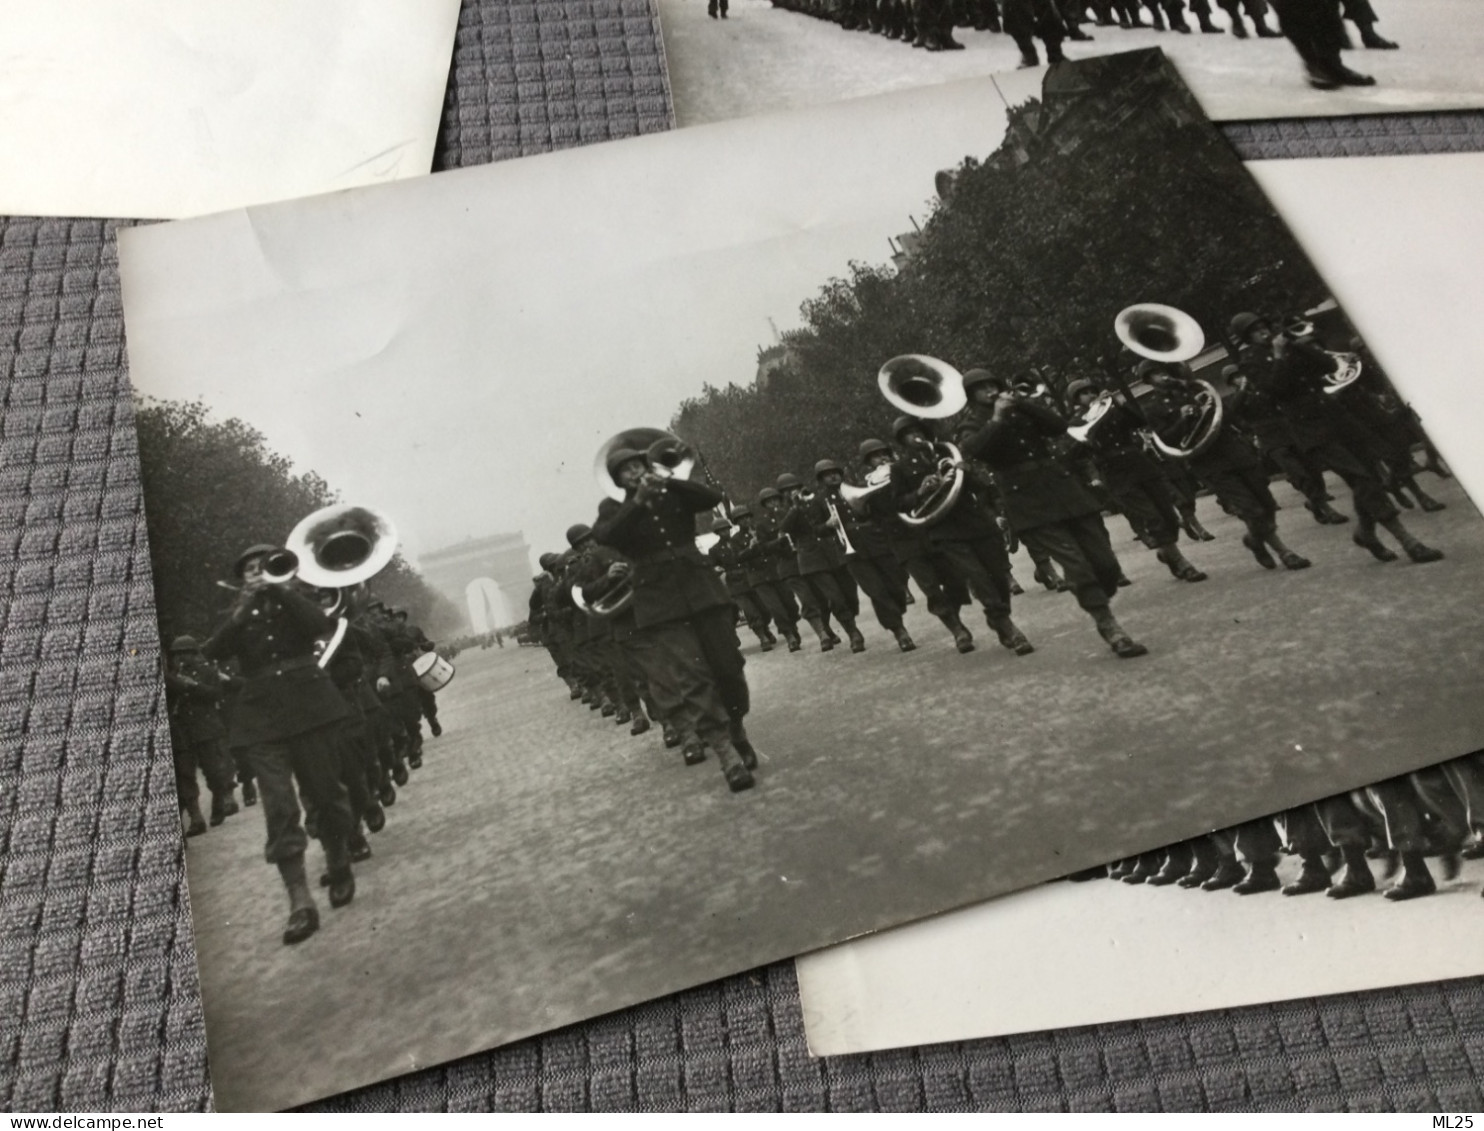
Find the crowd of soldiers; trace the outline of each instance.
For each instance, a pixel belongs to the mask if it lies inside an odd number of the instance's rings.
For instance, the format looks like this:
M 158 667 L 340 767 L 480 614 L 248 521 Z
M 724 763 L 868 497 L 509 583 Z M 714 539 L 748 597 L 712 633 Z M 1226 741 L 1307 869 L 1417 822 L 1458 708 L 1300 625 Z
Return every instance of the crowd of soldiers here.
M 405 612 L 369 598 L 363 587 L 323 591 L 294 580 L 270 580 L 263 565 L 279 548 L 263 544 L 248 548 L 234 563 L 239 594 L 209 638 L 178 636 L 169 645 L 165 678 L 176 784 L 187 837 L 199 836 L 238 812 L 237 787 L 245 806 L 261 805 L 267 830 L 266 860 L 278 868 L 290 899 L 290 917 L 282 939 L 288 945 L 307 939 L 319 927 L 319 913 L 306 876 L 305 854 L 310 836 L 321 841 L 327 867 L 320 880 L 334 908 L 350 903 L 356 890 L 352 865 L 373 854 L 366 834 L 381 831 L 400 788 L 424 762 L 423 720 L 435 737 L 441 734 L 435 695 L 420 684 L 412 661 L 435 647 Z M 201 811 L 198 770 L 211 793 L 210 818 Z M 319 662 L 332 641 L 335 645 L 326 664 Z
M 1121 513 L 1137 537 L 1181 582 L 1204 582 L 1209 575 L 1186 557 L 1179 543 L 1211 539 L 1196 515 L 1196 497 L 1207 494 L 1245 526 L 1244 544 L 1260 569 L 1306 570 L 1312 564 L 1281 536 L 1270 480 L 1281 473 L 1297 488 L 1313 521 L 1325 527 L 1349 524 L 1352 543 L 1381 562 L 1399 560 L 1381 531 L 1415 564 L 1443 558 L 1402 523 L 1399 508 L 1442 509 L 1415 479 L 1420 470 L 1449 475 L 1412 414 L 1373 366 L 1352 385 L 1334 383 L 1344 358 L 1318 343 L 1313 326 L 1242 313 L 1231 320 L 1221 428 L 1189 458 L 1169 459 L 1149 442 L 1195 413 L 1206 389 L 1182 363 L 1132 359 L 1052 388 L 1035 372 L 1008 378 L 977 367 L 961 375 L 968 406 L 951 421 L 903 415 L 892 424 L 892 443 L 872 438 L 859 443 L 856 482 L 831 458 L 815 463 L 812 484 L 787 471 L 749 502 L 730 501 L 719 487 L 670 476 L 650 452 L 622 445 L 608 453 L 607 469 L 625 501 L 604 500 L 596 523 L 571 526 L 564 551 L 542 554 L 526 632 L 547 648 L 571 698 L 641 736 L 658 723 L 666 748 L 681 748 L 686 764 L 701 764 L 713 750 L 732 790 L 751 788 L 758 760 L 742 724 L 750 703 L 736 626 L 746 624 L 762 652 L 802 650 L 805 627 L 821 651 L 864 651 L 861 596 L 902 653 L 917 647 L 903 619 L 916 587 L 961 654 L 977 648 L 962 611 L 976 602 L 999 645 L 1019 657 L 1036 648 L 1011 615 L 1011 599 L 1021 592 L 1009 555 L 1024 545 L 1040 585 L 1072 596 L 1116 657 L 1129 660 L 1149 652 L 1113 616 L 1111 600 L 1127 584 L 1104 517 Z M 1354 519 L 1334 508 L 1327 473 L 1351 489 Z M 709 515 L 709 534 L 698 540 L 698 515 Z
M 1223 34 L 1228 30 L 1215 23 L 1212 0 L 1129 0 L 772 0 L 772 5 L 836 23 L 846 30 L 868 32 L 930 51 L 959 50 L 965 46 L 954 38 L 955 27 L 1008 35 L 1019 48 L 1021 68 L 1041 65 L 1036 40 L 1040 39 L 1048 63 L 1064 62 L 1063 41 L 1089 41 L 1095 37 L 1084 28 L 1148 29 L 1181 33 Z M 1340 52 L 1353 46 L 1344 21 L 1355 24 L 1362 47 L 1389 51 L 1399 45 L 1376 32 L 1378 17 L 1369 0 L 1270 0 L 1239 0 L 1216 0 L 1228 19 L 1230 32 L 1236 38 L 1288 38 L 1305 65 L 1310 84 L 1321 89 L 1373 84 L 1375 80 L 1344 65 Z M 726 0 L 710 0 L 710 16 L 726 18 Z M 1271 12 L 1276 12 L 1280 29 L 1268 23 Z
M 1378 890 L 1370 860 L 1380 860 L 1383 879 L 1395 879 L 1383 894 L 1387 900 L 1402 901 L 1436 893 L 1438 885 L 1427 860 L 1433 858 L 1445 881 L 1458 878 L 1462 859 L 1484 859 L 1484 752 L 1477 752 L 1449 762 L 1128 859 L 1073 874 L 1076 882 L 1105 877 L 1130 884 L 1169 885 L 1206 891 L 1230 890 L 1240 895 L 1277 891 L 1288 897 L 1321 892 L 1341 900 Z M 1297 856 L 1301 870 L 1285 885 L 1277 873 L 1282 852 Z

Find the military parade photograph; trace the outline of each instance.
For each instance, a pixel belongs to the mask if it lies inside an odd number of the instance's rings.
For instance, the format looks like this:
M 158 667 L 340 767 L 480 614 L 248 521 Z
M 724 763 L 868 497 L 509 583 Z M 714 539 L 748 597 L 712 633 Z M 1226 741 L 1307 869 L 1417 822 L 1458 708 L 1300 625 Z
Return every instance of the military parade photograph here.
M 1476 63 L 1484 52 L 1484 22 L 1470 0 L 1015 0 L 657 0 L 678 123 L 690 126 L 1022 68 L 1048 67 L 1112 53 L 1157 47 L 1169 56 L 1210 117 L 1219 121 L 1451 110 L 1484 107 L 1484 78 Z
M 1343 812 L 1308 804 L 1483 748 L 1484 523 L 1411 404 L 1407 358 L 1374 351 L 1162 53 L 1143 50 L 120 232 L 120 269 L 143 485 L 215 1100 L 221 1110 L 282 1108 L 547 1030 L 793 955 L 1123 859 L 1118 876 L 1329 890 L 1365 849 L 1392 854 L 1386 899 L 1424 895 L 1427 858 L 1478 843 L 1477 774 L 1427 780 L 1456 823 L 1444 845 L 1411 794 L 1379 793 Z M 1299 878 L 1275 871 L 1281 845 L 1318 862 Z

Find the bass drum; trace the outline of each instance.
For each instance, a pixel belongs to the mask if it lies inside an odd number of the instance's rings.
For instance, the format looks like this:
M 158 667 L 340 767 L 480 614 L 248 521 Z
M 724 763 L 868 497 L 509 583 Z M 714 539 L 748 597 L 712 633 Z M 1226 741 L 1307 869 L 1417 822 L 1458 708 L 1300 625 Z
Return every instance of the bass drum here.
M 419 682 L 424 689 L 431 692 L 437 692 L 447 685 L 456 673 L 452 664 L 435 652 L 426 652 L 414 659 L 412 669 Z

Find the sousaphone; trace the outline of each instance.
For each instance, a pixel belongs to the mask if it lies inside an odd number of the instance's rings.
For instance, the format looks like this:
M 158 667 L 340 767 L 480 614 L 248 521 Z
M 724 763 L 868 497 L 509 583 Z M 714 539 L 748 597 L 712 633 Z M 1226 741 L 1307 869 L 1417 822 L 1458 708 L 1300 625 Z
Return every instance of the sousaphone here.
M 962 374 L 949 364 L 927 355 L 910 354 L 892 357 L 878 371 L 878 386 L 886 400 L 902 413 L 921 419 L 945 419 L 959 413 L 968 403 Z M 938 440 L 933 443 L 936 460 L 935 472 L 944 482 L 929 495 L 898 515 L 908 527 L 920 528 L 931 526 L 947 515 L 961 496 L 965 479 L 963 455 L 954 443 Z
M 1200 354 L 1205 346 L 1205 336 L 1198 322 L 1188 314 L 1174 307 L 1156 303 L 1143 303 L 1125 307 L 1114 319 L 1115 334 L 1130 351 L 1144 358 L 1173 365 L 1185 363 Z M 1181 383 L 1190 411 L 1172 424 L 1159 429 L 1149 426 L 1144 430 L 1152 446 L 1170 459 L 1188 460 L 1205 451 L 1219 435 L 1224 419 L 1224 406 L 1219 393 L 1211 383 L 1201 378 L 1189 376 Z M 1152 390 L 1146 387 L 1134 393 L 1136 398 Z
M 289 534 L 282 553 L 295 559 L 297 580 L 323 591 L 333 591 L 335 599 L 327 611 L 336 618 L 335 631 L 319 655 L 318 666 L 327 667 L 344 638 L 348 628 L 346 591 L 371 579 L 390 563 L 398 548 L 398 532 L 389 517 L 373 509 L 352 504 L 334 504 L 311 513 L 299 522 Z

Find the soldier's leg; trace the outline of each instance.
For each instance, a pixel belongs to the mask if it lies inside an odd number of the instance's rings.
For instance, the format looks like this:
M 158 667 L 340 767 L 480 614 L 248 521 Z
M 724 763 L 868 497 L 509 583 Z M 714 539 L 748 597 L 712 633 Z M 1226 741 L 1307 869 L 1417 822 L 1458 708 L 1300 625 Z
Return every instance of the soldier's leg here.
M 195 755 L 195 745 L 172 733 L 172 758 L 179 808 L 188 817 L 188 827 L 186 833 L 188 837 L 200 835 L 207 831 L 207 821 L 200 808 L 200 789 L 197 778 Z
M 1003 538 L 997 533 L 967 542 L 945 542 L 937 544 L 950 562 L 951 568 L 965 579 L 971 591 L 984 609 L 986 623 L 996 634 L 1001 645 L 1021 656 L 1031 654 L 1035 648 L 1011 619 L 1011 599 L 1009 581 L 1009 559 Z
M 832 570 L 809 575 L 809 579 L 820 599 L 821 605 L 829 611 L 846 631 L 853 652 L 864 651 L 865 642 L 856 624 L 856 616 L 852 606 L 851 598 L 842 582 L 842 578 Z M 849 590 L 852 595 L 857 592 L 854 581 L 846 574 L 845 580 L 849 581 Z
M 800 618 L 810 625 L 820 642 L 820 651 L 830 651 L 836 642 L 836 638 L 828 623 L 829 608 L 817 591 L 810 578 L 802 575 L 796 575 L 786 579 L 789 589 L 797 601 L 800 611 Z
M 341 774 L 340 740 L 344 732 L 339 721 L 293 737 L 285 743 L 294 779 L 307 808 L 313 806 L 317 820 L 316 836 L 324 851 L 332 907 L 340 907 L 352 901 L 355 889 L 349 846 L 356 831 L 349 796 Z
M 959 652 L 968 653 L 974 650 L 972 634 L 960 620 L 960 610 L 966 602 L 967 592 L 961 592 L 963 586 L 951 573 L 950 567 L 936 554 L 928 552 L 925 544 L 903 562 L 903 566 L 925 596 L 928 611 L 939 619 L 952 634 Z
M 1202 891 L 1228 890 L 1244 879 L 1246 871 L 1237 858 L 1235 848 L 1235 829 L 1229 828 L 1212 832 L 1208 837 L 1208 842 L 1216 858 L 1216 863 L 1209 877 L 1199 885 Z
M 1378 17 L 1369 0 L 1343 0 L 1342 17 L 1355 23 L 1361 34 L 1361 43 L 1368 49 L 1394 50 L 1398 48 L 1398 44 L 1382 37 L 1375 32 L 1375 25 L 1378 21 Z
M 251 763 L 248 757 L 246 748 L 238 746 L 230 748 L 229 755 L 236 769 L 237 780 L 242 789 L 242 798 L 244 806 L 254 806 L 259 801 Z
M 308 840 L 303 828 L 288 746 L 284 743 L 269 743 L 252 746 L 248 753 L 258 785 L 266 829 L 265 860 L 278 868 L 289 897 L 290 915 L 282 937 L 285 944 L 297 943 L 308 937 L 319 927 L 318 911 L 309 889 L 303 858 Z
M 1283 34 L 1267 25 L 1266 18 L 1269 12 L 1269 6 L 1267 0 L 1242 0 L 1243 7 L 1247 14 L 1253 22 L 1257 35 L 1262 38 L 1281 38 Z
M 1187 494 L 1165 477 L 1145 481 L 1139 486 L 1142 497 L 1143 529 L 1142 540 L 1155 550 L 1157 556 L 1176 578 L 1189 582 L 1199 582 L 1207 579 L 1207 575 L 1187 560 L 1177 544 L 1182 525 L 1197 538 L 1203 531 L 1195 517 L 1193 494 L 1189 497 L 1189 518 L 1183 517 L 1182 506 Z
M 1190 12 L 1197 17 L 1199 27 L 1202 32 L 1208 34 L 1220 34 L 1225 30 L 1212 23 L 1212 10 L 1209 0 L 1190 0 Z
M 364 725 L 360 717 L 352 716 L 340 721 L 335 741 L 336 770 L 345 791 L 350 813 L 350 830 L 347 836 L 347 845 L 353 861 L 371 856 L 370 847 L 361 831 L 363 821 L 369 826 L 377 824 L 375 813 L 380 808 L 369 793 L 363 756 Z
M 418 683 L 415 688 L 422 717 L 428 722 L 431 734 L 435 737 L 441 736 L 442 730 L 438 718 L 436 694 Z
M 1476 752 L 1442 764 L 1441 770 L 1465 807 L 1467 823 L 1477 838 L 1484 840 L 1484 753 Z
M 219 739 L 206 739 L 194 743 L 193 760 L 201 769 L 212 796 L 210 810 L 210 825 L 219 825 L 228 817 L 239 811 L 234 795 L 235 785 L 235 774 L 233 765 L 226 751 L 224 742 Z
M 733 595 L 733 599 L 745 622 L 758 640 L 763 651 L 770 651 L 776 642 L 769 628 L 768 615 L 754 591 L 747 591 Z
M 759 583 L 754 591 L 764 608 L 787 642 L 790 651 L 799 651 L 800 643 L 797 627 L 798 617 L 797 607 L 790 592 L 786 592 L 777 582 Z
M 1281 843 L 1271 818 L 1263 818 L 1237 825 L 1233 831 L 1233 848 L 1237 856 L 1246 866 L 1246 877 L 1231 887 L 1234 893 L 1243 895 L 1277 890 L 1282 886 L 1276 871 Z
M 882 627 L 893 634 L 904 652 L 915 647 L 903 624 L 903 607 L 897 599 L 897 594 L 881 562 L 875 559 L 866 559 L 857 555 L 848 559 L 848 568 L 855 582 L 870 601 L 876 618 Z
M 1424 859 L 1427 847 L 1420 808 L 1410 783 L 1405 777 L 1391 779 L 1365 788 L 1364 795 L 1383 819 L 1388 846 L 1399 855 L 1403 872 L 1395 885 L 1384 893 L 1387 899 L 1404 900 L 1435 892 L 1436 885 Z
M 1380 542 L 1376 535 L 1376 526 L 1384 528 L 1395 537 L 1405 553 L 1415 562 L 1424 563 L 1442 560 L 1442 552 L 1425 545 L 1413 536 L 1401 522 L 1398 511 L 1391 501 L 1378 474 L 1364 459 L 1347 446 L 1339 443 L 1329 443 L 1315 451 L 1315 457 L 1341 477 L 1352 490 L 1357 517 L 1357 528 L 1351 540 L 1381 561 L 1395 560 L 1395 555 Z
M 1285 896 L 1294 896 L 1327 890 L 1330 885 L 1330 873 L 1324 859 L 1333 847 L 1312 805 L 1306 805 L 1275 815 L 1274 822 L 1288 849 L 1300 858 L 1302 865 L 1301 876 L 1281 889 Z
M 1371 831 L 1367 820 L 1348 795 L 1337 795 L 1317 801 L 1311 806 L 1328 840 L 1339 852 L 1344 865 L 1327 892 L 1327 897 L 1339 899 L 1374 891 L 1376 885 L 1365 853 L 1371 842 Z
M 1117 582 L 1109 577 L 1110 566 L 1116 568 L 1117 562 L 1110 546 L 1105 544 L 1091 520 L 1101 526 L 1100 516 L 1093 515 L 1079 519 L 1045 524 L 1020 532 L 1022 542 L 1028 546 L 1039 546 L 1061 566 L 1067 584 L 1079 604 L 1093 620 L 1100 635 L 1120 658 L 1130 658 L 1147 654 L 1147 648 L 1133 640 L 1116 620 L 1109 606 L 1110 595 L 1117 590 Z

